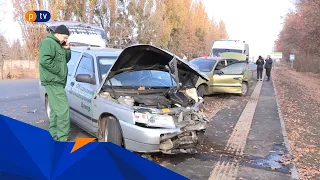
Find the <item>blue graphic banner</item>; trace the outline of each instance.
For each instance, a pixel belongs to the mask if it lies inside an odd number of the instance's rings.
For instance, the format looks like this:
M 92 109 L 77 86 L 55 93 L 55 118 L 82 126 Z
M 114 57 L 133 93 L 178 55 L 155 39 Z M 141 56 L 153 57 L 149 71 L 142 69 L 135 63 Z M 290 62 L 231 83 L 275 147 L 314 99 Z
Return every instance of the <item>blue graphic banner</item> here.
M 89 180 L 108 179 L 137 179 L 141 180 L 146 179 L 188 179 L 176 173 L 125 149 L 114 144 L 110 143 L 92 142 L 71 153 L 75 142 L 55 142 L 47 131 L 5 116 L 0 115 L 0 137 L 3 139 L 0 147 L 0 180 L 25 180 L 29 179 L 36 180 L 41 180 L 78 179 L 76 180 L 85 179 Z

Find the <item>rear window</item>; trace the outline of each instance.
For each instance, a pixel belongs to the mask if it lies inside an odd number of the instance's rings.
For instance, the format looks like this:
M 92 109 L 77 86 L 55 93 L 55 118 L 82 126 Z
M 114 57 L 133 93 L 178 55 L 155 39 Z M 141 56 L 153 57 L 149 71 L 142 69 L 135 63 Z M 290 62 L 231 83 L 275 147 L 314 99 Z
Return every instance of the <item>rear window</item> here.
M 73 72 L 77 62 L 79 59 L 81 55 L 81 53 L 76 51 L 71 51 L 71 58 L 67 65 L 68 69 L 68 76 L 71 76 Z
M 198 65 L 199 70 L 203 72 L 210 72 L 213 68 L 216 62 L 215 60 L 207 59 L 195 59 L 191 61 L 190 62 L 190 63 L 195 64 L 197 67 Z

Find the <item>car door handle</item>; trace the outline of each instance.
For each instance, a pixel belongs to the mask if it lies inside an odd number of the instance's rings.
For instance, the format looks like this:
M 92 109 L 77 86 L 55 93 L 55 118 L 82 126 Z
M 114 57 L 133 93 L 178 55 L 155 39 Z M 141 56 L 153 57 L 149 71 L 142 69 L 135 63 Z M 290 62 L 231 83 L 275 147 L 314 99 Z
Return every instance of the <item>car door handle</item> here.
M 241 78 L 237 77 L 234 77 L 235 80 L 239 80 Z
M 74 86 L 74 82 L 69 83 L 72 85 L 70 86 Z

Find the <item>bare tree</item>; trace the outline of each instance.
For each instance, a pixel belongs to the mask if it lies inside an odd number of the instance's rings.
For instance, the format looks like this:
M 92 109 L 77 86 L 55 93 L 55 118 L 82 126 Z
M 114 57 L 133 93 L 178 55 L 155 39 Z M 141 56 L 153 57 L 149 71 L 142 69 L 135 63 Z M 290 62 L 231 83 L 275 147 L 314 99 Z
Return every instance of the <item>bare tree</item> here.
M 9 54 L 9 52 L 8 43 L 5 37 L 1 34 L 0 35 L 0 63 L 1 79 L 5 78 L 4 77 L 3 72 L 4 62 L 7 58 L 8 60 Z

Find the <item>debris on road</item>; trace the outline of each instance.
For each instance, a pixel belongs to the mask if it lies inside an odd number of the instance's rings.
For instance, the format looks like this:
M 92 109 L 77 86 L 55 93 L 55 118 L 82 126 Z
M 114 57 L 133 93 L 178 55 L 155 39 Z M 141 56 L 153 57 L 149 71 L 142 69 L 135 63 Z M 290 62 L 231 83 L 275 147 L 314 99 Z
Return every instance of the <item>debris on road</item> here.
M 37 109 L 35 109 L 31 111 L 26 112 L 29 113 L 36 113 L 37 111 Z
M 46 121 L 44 120 L 40 120 L 36 122 L 36 124 L 43 123 Z

